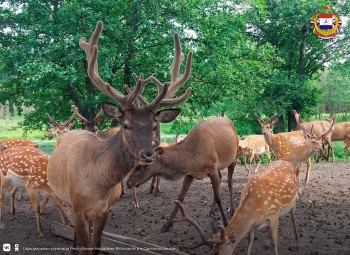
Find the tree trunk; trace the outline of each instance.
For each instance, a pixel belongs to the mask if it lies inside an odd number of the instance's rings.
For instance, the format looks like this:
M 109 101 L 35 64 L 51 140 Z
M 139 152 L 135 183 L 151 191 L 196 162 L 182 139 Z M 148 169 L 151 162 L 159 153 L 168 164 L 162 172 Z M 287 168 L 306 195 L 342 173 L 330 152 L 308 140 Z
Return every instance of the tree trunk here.
M 294 115 L 292 111 L 288 111 L 287 113 L 288 117 L 288 130 L 289 132 L 295 130 L 296 128 L 296 123 Z
M 285 132 L 284 131 L 284 120 L 283 115 L 279 115 L 278 117 L 277 124 L 277 133 Z

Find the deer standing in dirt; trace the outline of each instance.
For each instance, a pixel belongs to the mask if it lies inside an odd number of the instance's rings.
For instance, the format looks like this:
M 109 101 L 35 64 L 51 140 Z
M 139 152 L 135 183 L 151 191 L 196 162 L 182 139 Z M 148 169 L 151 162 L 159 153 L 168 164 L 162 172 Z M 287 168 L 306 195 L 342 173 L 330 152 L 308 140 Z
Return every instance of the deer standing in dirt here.
M 220 171 L 228 167 L 228 184 L 230 196 L 230 212 L 233 213 L 232 177 L 236 161 L 236 155 L 238 147 L 238 138 L 235 127 L 231 121 L 225 118 L 216 118 L 201 122 L 190 131 L 184 140 L 177 144 L 167 147 L 162 148 L 162 153 L 158 157 L 154 164 L 144 169 L 140 166 L 134 170 L 127 181 L 127 185 L 131 188 L 144 183 L 154 176 L 159 176 L 167 180 L 175 181 L 183 178 L 183 183 L 181 191 L 178 197 L 178 201 L 183 201 L 194 179 L 200 180 L 210 177 L 214 194 L 213 210 L 215 204 L 217 204 L 224 222 L 227 226 L 226 216 L 222 207 L 220 192 L 221 176 Z M 173 224 L 173 221 L 179 209 L 175 207 L 169 219 L 160 231 L 165 232 L 169 231 Z
M 75 227 L 75 239 L 73 245 L 91 249 L 82 249 L 81 254 L 97 254 L 101 245 L 101 237 L 111 206 L 119 199 L 121 192 L 121 181 L 138 164 L 143 166 L 152 165 L 156 158 L 156 150 L 154 146 L 153 139 L 159 122 L 167 123 L 175 119 L 180 112 L 180 109 L 158 110 L 163 106 L 176 105 L 186 100 L 190 93 L 181 97 L 181 100 L 164 99 L 168 89 L 168 85 L 164 86 L 161 91 L 150 104 L 140 96 L 146 83 L 141 74 L 136 80 L 136 87 L 125 96 L 100 78 L 97 63 L 98 48 L 97 43 L 103 28 L 103 22 L 97 22 L 96 28 L 88 44 L 85 38 L 80 39 L 79 45 L 86 53 L 88 64 L 87 72 L 89 77 L 97 88 L 110 98 L 119 102 L 120 107 L 110 103 L 102 102 L 102 107 L 106 115 L 111 118 L 116 119 L 122 124 L 121 130 L 114 136 L 108 139 L 100 139 L 90 132 L 67 133 L 61 140 L 51 157 L 48 166 L 48 177 L 49 183 L 57 196 L 63 200 L 63 206 L 68 217 Z M 137 97 L 143 101 L 144 108 L 137 107 L 133 102 Z M 188 64 L 186 68 L 191 69 L 192 53 L 189 53 L 187 60 Z M 90 238 L 90 223 L 93 223 L 93 238 Z
M 248 135 L 244 140 L 240 140 L 239 142 L 239 146 L 242 151 L 242 154 L 244 159 L 244 163 L 245 167 L 248 172 L 248 177 L 250 174 L 251 166 L 253 159 L 257 157 L 259 160 L 259 162 L 255 170 L 255 172 L 257 172 L 259 167 L 262 162 L 262 156 L 264 153 L 267 157 L 269 162 L 271 162 L 270 152 L 268 144 L 267 144 L 263 135 Z M 247 158 L 249 158 L 249 167 L 248 169 L 247 162 Z
M 259 116 L 255 115 L 255 117 L 262 129 L 262 133 L 273 154 L 275 155 L 276 159 L 286 160 L 292 163 L 294 167 L 298 167 L 301 163 L 307 160 L 307 170 L 306 174 L 305 183 L 308 183 L 311 167 L 311 160 L 309 155 L 312 148 L 308 142 L 304 138 L 303 132 L 299 131 L 295 131 L 283 133 L 273 134 L 272 131 L 273 126 L 277 123 L 277 116 L 272 117 L 266 122 L 262 120 Z M 334 122 L 334 117 L 328 129 L 318 135 L 318 136 L 313 133 L 311 133 L 314 138 L 321 141 L 324 135 L 328 134 L 332 130 Z M 294 110 L 294 115 L 298 126 L 302 127 L 302 131 L 307 131 L 300 123 L 300 115 Z M 320 149 L 320 154 L 322 151 Z
M 328 130 L 330 125 L 330 121 L 314 120 L 316 121 L 310 121 L 301 123 L 302 127 L 310 131 L 311 133 L 311 129 L 313 129 L 314 134 L 319 136 L 320 134 L 326 130 Z M 329 160 L 330 154 L 330 150 L 332 153 L 332 162 L 334 162 L 334 148 L 332 144 L 332 137 L 334 128 L 326 134 L 322 136 L 323 141 L 324 145 L 328 145 L 328 152 L 326 158 L 327 162 Z M 320 153 L 317 158 L 315 162 L 319 162 L 320 158 L 322 157 L 322 153 Z M 298 125 L 296 129 L 297 130 L 301 130 L 301 127 Z
M 113 136 L 118 132 L 120 131 L 120 128 L 118 127 L 111 128 L 105 131 L 99 130 L 98 126 L 102 124 L 106 120 L 102 117 L 103 111 L 102 107 L 99 111 L 98 111 L 94 119 L 90 121 L 81 115 L 75 105 L 72 105 L 71 107 L 75 115 L 84 125 L 84 129 L 93 133 L 98 137 L 102 139 L 107 139 Z
M 235 248 L 245 235 L 249 233 L 249 241 L 246 254 L 250 255 L 253 243 L 255 229 L 259 229 L 269 224 L 271 243 L 276 255 L 278 254 L 277 247 L 279 217 L 284 214 L 290 212 L 296 242 L 299 244 L 299 240 L 296 228 L 295 214 L 297 194 L 300 188 L 299 184 L 298 171 L 292 163 L 284 160 L 277 160 L 266 165 L 256 174 L 251 177 L 245 185 L 242 191 L 239 206 L 230 221 L 226 228 L 219 223 L 216 218 L 213 217 L 214 239 L 209 238 L 201 228 L 185 211 L 183 206 L 179 200 L 175 202 L 183 215 L 182 219 L 175 219 L 176 222 L 182 221 L 186 221 L 193 225 L 199 232 L 202 237 L 202 242 L 195 246 L 189 247 L 191 249 L 207 244 L 213 245 L 210 254 L 229 255 L 233 254 Z M 323 146 L 321 139 L 306 130 L 301 131 L 309 148 L 305 153 L 305 157 L 309 157 L 314 153 L 322 150 Z M 298 151 L 294 151 L 293 154 L 298 158 Z M 300 115 L 295 115 L 298 119 Z
M 15 216 L 15 212 L 14 195 L 11 193 L 15 192 L 12 187 L 18 188 L 19 187 L 24 187 L 28 192 L 31 201 L 33 205 L 37 223 L 37 230 L 40 237 L 44 235 L 41 224 L 40 217 L 40 211 L 41 213 L 38 197 L 38 193 L 43 192 L 46 196 L 50 196 L 57 205 L 62 222 L 66 223 L 62 210 L 60 207 L 61 201 L 53 192 L 47 181 L 47 166 L 49 157 L 39 149 L 27 146 L 19 146 L 17 147 L 12 147 L 4 149 L 0 153 L 1 188 L 0 193 L 0 228 L 4 228 L 3 219 L 3 210 L 4 188 L 9 188 L 11 196 L 11 213 L 13 220 Z

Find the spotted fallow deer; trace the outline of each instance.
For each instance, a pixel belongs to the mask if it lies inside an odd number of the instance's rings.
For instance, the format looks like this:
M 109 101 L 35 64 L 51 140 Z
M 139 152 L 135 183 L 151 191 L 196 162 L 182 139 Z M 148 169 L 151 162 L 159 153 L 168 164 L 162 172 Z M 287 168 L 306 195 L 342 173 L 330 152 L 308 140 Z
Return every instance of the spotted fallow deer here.
M 75 227 L 75 239 L 73 246 L 84 247 L 80 254 L 97 254 L 101 245 L 101 235 L 105 225 L 109 209 L 118 199 L 121 193 L 121 181 L 138 164 L 143 166 L 152 165 L 156 158 L 156 149 L 153 142 L 158 122 L 166 123 L 172 121 L 180 113 L 180 109 L 158 110 L 163 106 L 177 105 L 187 99 L 192 89 L 188 89 L 189 93 L 179 99 L 164 99 L 168 89 L 168 85 L 164 86 L 161 91 L 150 104 L 141 97 L 142 88 L 149 79 L 143 80 L 143 76 L 137 77 L 135 88 L 125 96 L 100 78 L 97 63 L 98 48 L 97 43 L 103 28 L 103 23 L 99 21 L 89 43 L 83 37 L 78 44 L 86 53 L 88 65 L 87 72 L 89 77 L 97 88 L 110 98 L 119 102 L 120 107 L 110 103 L 102 102 L 102 108 L 107 116 L 118 120 L 122 125 L 121 130 L 114 136 L 108 139 L 100 139 L 90 132 L 83 131 L 70 133 L 62 137 L 60 144 L 53 152 L 48 165 L 48 177 L 49 183 L 56 195 L 63 200 L 63 206 L 69 219 Z M 134 101 L 137 97 L 143 100 L 143 108 L 137 106 Z M 191 51 L 186 60 L 191 63 L 186 67 L 191 69 L 192 55 Z M 93 238 L 90 237 L 89 224 L 93 222 Z
M 222 207 L 220 192 L 221 176 L 220 171 L 228 167 L 228 184 L 230 196 L 230 212 L 233 213 L 232 177 L 236 161 L 236 155 L 238 148 L 238 138 L 235 127 L 231 121 L 225 118 L 216 118 L 201 122 L 191 130 L 184 140 L 171 146 L 162 148 L 162 153 L 153 164 L 144 169 L 138 166 L 131 174 L 127 182 L 128 187 L 132 188 L 144 183 L 154 176 L 159 176 L 165 179 L 174 181 L 183 178 L 183 183 L 181 191 L 178 197 L 178 201 L 183 201 L 194 179 L 201 180 L 208 177 L 210 178 L 214 194 L 214 200 L 213 207 L 217 204 L 224 222 L 227 226 L 226 216 Z M 165 232 L 169 231 L 173 224 L 173 221 L 179 209 L 175 207 L 169 219 L 160 231 Z
M 50 196 L 57 205 L 62 222 L 66 223 L 62 210 L 60 206 L 62 201 L 56 197 L 47 181 L 47 166 L 49 157 L 39 149 L 27 146 L 19 146 L 17 147 L 12 147 L 4 149 L 0 154 L 1 187 L 0 194 L 0 228 L 4 228 L 3 219 L 3 210 L 4 188 L 10 188 L 11 198 L 11 214 L 13 219 L 15 216 L 15 206 L 12 194 L 15 191 L 10 187 L 23 187 L 27 190 L 35 211 L 37 226 L 37 230 L 40 237 L 44 235 L 41 224 L 40 217 L 40 207 L 38 197 L 38 192 L 43 192 L 46 196 Z
M 311 129 L 313 129 L 314 134 L 319 136 L 324 131 L 329 129 L 330 123 L 330 118 L 329 121 L 325 120 L 319 120 L 304 122 L 300 124 L 311 133 Z M 334 162 L 334 148 L 332 144 L 332 138 L 333 132 L 335 125 L 334 125 L 332 130 L 330 131 L 326 134 L 322 136 L 323 141 L 324 145 L 328 145 L 328 152 L 326 156 L 326 160 L 328 161 L 330 156 L 330 150 L 332 153 L 332 162 Z M 316 161 L 317 162 L 319 161 L 322 155 L 322 153 L 320 153 L 317 158 Z M 301 126 L 297 126 L 296 130 L 301 130 Z
M 35 143 L 27 139 L 20 138 L 17 138 L 13 139 L 8 139 L 0 140 L 0 143 L 2 143 L 8 148 L 16 146 L 27 146 L 35 148 L 38 148 L 38 145 Z
M 254 158 L 256 157 L 260 160 L 255 170 L 256 173 L 259 168 L 259 167 L 262 162 L 262 156 L 264 153 L 267 157 L 269 162 L 271 162 L 270 152 L 268 144 L 267 144 L 263 135 L 248 135 L 244 140 L 240 140 L 239 143 L 239 147 L 242 151 L 242 153 L 244 160 L 244 164 L 249 176 L 250 175 L 251 165 Z M 249 156 L 249 167 L 248 169 L 247 163 L 247 159 Z
M 307 160 L 307 170 L 306 174 L 305 183 L 308 182 L 311 166 L 310 151 L 312 151 L 312 148 L 301 131 L 295 131 L 283 133 L 273 134 L 272 129 L 277 121 L 277 115 L 271 118 L 266 122 L 262 120 L 259 116 L 255 115 L 255 117 L 262 129 L 262 133 L 265 139 L 276 159 L 286 160 L 292 163 L 294 167 L 298 167 L 301 163 Z M 311 133 L 312 137 L 316 139 L 321 141 L 323 136 L 332 130 L 334 122 L 334 119 L 332 119 L 328 130 L 326 130 L 317 136 L 313 133 Z M 294 110 L 294 116 L 299 127 L 300 125 L 300 115 Z M 302 130 L 307 131 L 306 128 Z M 323 152 L 321 148 L 320 153 Z
M 101 125 L 105 120 L 103 116 L 102 118 L 103 110 L 102 108 L 98 111 L 94 119 L 89 121 L 89 120 L 81 115 L 75 105 L 72 105 L 71 108 L 75 115 L 84 125 L 84 129 L 93 133 L 98 137 L 102 139 L 106 139 L 111 137 L 115 135 L 116 133 L 120 131 L 120 127 L 117 127 L 111 128 L 105 131 L 100 130 L 97 126 Z
M 186 213 L 182 204 L 178 201 L 175 202 L 180 209 L 183 217 L 174 221 L 186 221 L 193 225 L 199 232 L 202 237 L 202 242 L 195 246 L 189 247 L 193 249 L 202 245 L 207 244 L 213 245 L 211 251 L 207 254 L 229 255 L 233 254 L 235 248 L 245 235 L 249 234 L 249 241 L 247 250 L 247 254 L 250 255 L 254 239 L 254 231 L 268 225 L 270 228 L 270 233 L 271 243 L 275 253 L 278 254 L 277 247 L 279 216 L 290 212 L 295 236 L 297 243 L 299 243 L 296 227 L 295 216 L 296 201 L 299 188 L 299 180 L 294 166 L 289 162 L 281 160 L 277 160 L 264 166 L 260 171 L 249 179 L 242 191 L 239 206 L 225 229 L 219 222 L 214 222 L 213 226 L 217 227 L 212 240 L 191 217 Z M 320 142 L 317 146 L 322 146 Z

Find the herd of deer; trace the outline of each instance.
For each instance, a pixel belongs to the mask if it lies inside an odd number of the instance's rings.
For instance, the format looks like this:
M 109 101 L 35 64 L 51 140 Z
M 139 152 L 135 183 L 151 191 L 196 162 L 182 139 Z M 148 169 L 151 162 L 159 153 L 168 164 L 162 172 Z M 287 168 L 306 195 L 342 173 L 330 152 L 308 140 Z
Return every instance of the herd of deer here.
M 11 196 L 11 216 L 15 216 L 14 196 L 19 187 L 25 187 L 28 192 L 35 211 L 39 236 L 43 235 L 40 219 L 40 213 L 47 201 L 47 196 L 51 197 L 57 205 L 62 221 L 66 222 L 64 213 L 75 228 L 73 247 L 83 247 L 80 254 L 97 254 L 101 245 L 101 237 L 110 207 L 123 195 L 122 180 L 128 176 L 127 186 L 133 190 L 153 177 L 151 191 L 159 191 L 159 177 L 169 180 L 183 179 L 183 185 L 174 209 L 169 219 L 163 227 L 162 232 L 169 231 L 174 222 L 185 220 L 191 223 L 201 233 L 203 240 L 199 245 L 210 244 L 212 248 L 209 254 L 232 254 L 235 247 L 245 235 L 249 233 L 248 255 L 251 251 L 255 228 L 270 225 L 272 246 L 277 255 L 277 243 L 279 216 L 290 211 L 296 240 L 298 242 L 294 213 L 299 189 L 299 175 L 302 162 L 307 161 L 306 183 L 309 178 L 312 153 L 324 151 L 324 145 L 328 145 L 327 160 L 332 150 L 332 160 L 334 160 L 332 141 L 344 140 L 346 144 L 345 153 L 350 145 L 350 123 L 342 123 L 334 124 L 334 117 L 324 121 L 300 123 L 300 115 L 294 110 L 295 117 L 299 131 L 273 134 L 272 129 L 277 121 L 277 115 L 265 122 L 259 116 L 254 115 L 262 130 L 262 135 L 252 135 L 240 141 L 233 123 L 225 118 L 216 118 L 201 122 L 191 130 L 183 140 L 171 145 L 161 144 L 160 123 L 172 122 L 180 113 L 179 109 L 159 110 L 164 106 L 175 106 L 185 101 L 191 95 L 191 88 L 187 88 L 181 96 L 173 98 L 175 94 L 190 76 L 192 63 L 192 52 L 188 53 L 184 74 L 179 74 L 180 66 L 184 59 L 178 34 L 174 35 L 175 51 L 170 82 L 162 83 L 153 75 L 145 80 L 143 75 L 133 75 L 137 86 L 132 90 L 127 86 L 125 96 L 99 77 L 97 60 L 98 54 L 97 44 L 103 28 L 102 22 L 98 22 L 89 42 L 82 38 L 79 44 L 86 54 L 88 64 L 87 71 L 89 77 L 96 87 L 111 99 L 117 101 L 120 106 L 105 102 L 101 103 L 101 109 L 91 122 L 80 114 L 76 106 L 71 106 L 74 113 L 66 123 L 60 124 L 48 115 L 52 128 L 45 134 L 55 136 L 57 141 L 56 147 L 50 158 L 38 149 L 36 144 L 24 139 L 4 140 L 0 142 L 0 166 L 1 174 L 0 207 L 0 228 L 4 228 L 3 219 L 3 210 L 4 188 L 8 189 Z M 219 208 L 223 224 L 218 221 L 218 217 L 213 217 L 214 238 L 209 238 L 193 219 L 186 213 L 182 203 L 194 179 L 200 180 L 208 177 L 211 181 L 214 197 L 211 215 L 215 216 L 215 207 Z M 249 175 L 253 157 L 259 157 L 259 163 L 254 175 L 250 177 L 242 191 L 239 206 L 235 211 L 233 206 L 232 177 L 239 153 L 244 156 L 244 162 Z M 226 217 L 220 196 L 221 170 L 227 169 L 230 203 L 230 221 Z M 102 132 L 98 127 L 104 120 L 102 113 L 122 124 L 120 128 L 113 128 Z M 144 89 L 152 81 L 157 87 L 158 93 L 150 104 L 142 96 Z M 86 130 L 71 130 L 75 116 L 84 124 Z M 257 172 L 261 162 L 261 154 L 267 154 L 269 162 L 264 168 Z M 46 193 L 46 199 L 40 209 L 38 198 L 38 191 Z M 179 208 L 183 216 L 182 220 L 175 218 Z M 270 150 L 277 160 L 271 163 Z M 249 168 L 246 161 L 249 157 Z M 137 202 L 135 194 L 135 207 Z

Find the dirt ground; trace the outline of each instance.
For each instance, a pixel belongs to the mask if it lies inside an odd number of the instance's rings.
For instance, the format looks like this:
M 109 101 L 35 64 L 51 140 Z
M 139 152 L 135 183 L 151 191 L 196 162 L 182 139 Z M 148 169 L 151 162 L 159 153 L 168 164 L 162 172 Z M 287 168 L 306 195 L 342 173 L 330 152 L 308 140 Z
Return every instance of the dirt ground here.
M 302 181 L 302 190 L 297 203 L 297 224 L 300 241 L 299 249 L 295 244 L 289 213 L 280 217 L 278 248 L 280 254 L 345 255 L 350 253 L 350 162 L 335 162 L 314 164 L 309 183 L 306 187 Z M 140 208 L 134 209 L 132 193 L 127 189 L 125 196 L 111 209 L 105 231 L 128 236 L 170 248 L 178 248 L 182 245 L 194 244 L 200 240 L 200 236 L 194 228 L 187 223 L 175 223 L 171 232 L 160 234 L 161 227 L 169 216 L 181 187 L 181 181 L 173 182 L 161 180 L 161 193 L 156 195 L 148 193 L 150 183 L 147 183 L 139 188 L 138 193 Z M 68 248 L 72 245 L 71 241 L 54 236 L 50 232 L 50 221 L 59 221 L 58 214 L 53 203 L 50 201 L 42 216 L 42 222 L 45 233 L 45 237 L 39 238 L 36 232 L 35 216 L 27 193 L 23 199 L 17 202 L 17 218 L 11 222 L 9 214 L 9 197 L 7 193 L 4 208 L 4 218 L 5 228 L 0 230 L 0 254 L 3 254 L 2 243 L 8 243 L 12 245 L 12 251 L 8 254 L 70 254 L 70 251 L 29 251 L 29 248 Z M 213 197 L 209 178 L 201 181 L 194 182 L 184 202 L 187 211 L 203 228 L 211 236 L 209 212 Z M 256 231 L 256 239 L 253 245 L 252 254 L 274 254 L 272 248 L 268 246 L 268 228 Z M 237 208 L 241 190 L 247 179 L 245 170 L 243 166 L 237 166 L 234 175 L 234 203 Z M 226 170 L 223 170 L 222 197 L 225 207 L 229 205 Z M 192 251 L 183 249 L 182 252 L 189 254 L 209 254 L 209 247 L 203 246 Z M 234 254 L 245 254 L 247 238 L 244 238 L 236 249 Z M 14 252 L 14 244 L 18 244 L 19 252 Z M 301 178 L 304 179 L 304 171 Z

